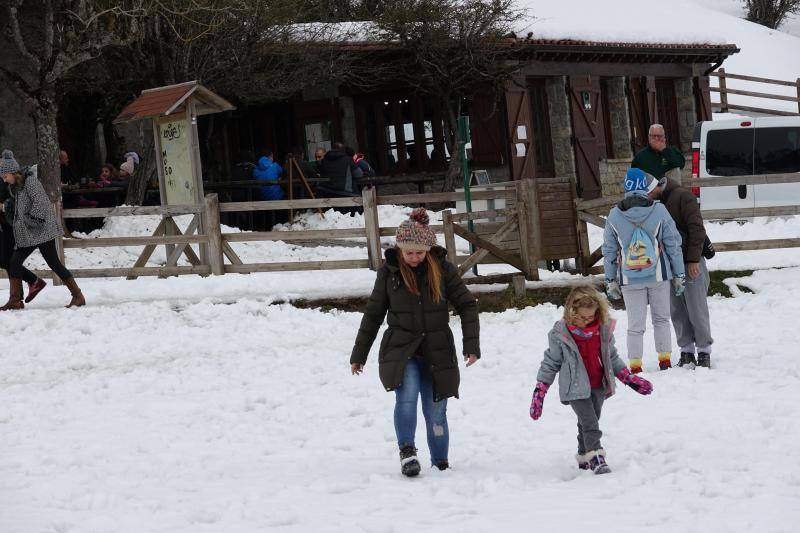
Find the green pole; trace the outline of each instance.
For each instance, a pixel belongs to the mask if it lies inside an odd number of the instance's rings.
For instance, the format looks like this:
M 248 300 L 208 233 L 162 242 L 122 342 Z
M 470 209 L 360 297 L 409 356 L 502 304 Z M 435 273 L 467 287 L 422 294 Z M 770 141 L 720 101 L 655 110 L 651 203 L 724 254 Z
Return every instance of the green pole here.
M 469 130 L 467 126 L 466 116 L 460 116 L 458 119 L 458 142 L 460 158 L 460 164 L 465 194 L 466 212 L 471 214 L 472 210 L 470 184 L 470 178 L 467 158 L 466 155 L 466 144 L 469 140 Z M 468 230 L 474 234 L 474 221 L 468 220 Z M 472 269 L 474 275 L 478 276 L 477 264 Z M 474 247 L 470 242 L 470 252 L 474 253 Z

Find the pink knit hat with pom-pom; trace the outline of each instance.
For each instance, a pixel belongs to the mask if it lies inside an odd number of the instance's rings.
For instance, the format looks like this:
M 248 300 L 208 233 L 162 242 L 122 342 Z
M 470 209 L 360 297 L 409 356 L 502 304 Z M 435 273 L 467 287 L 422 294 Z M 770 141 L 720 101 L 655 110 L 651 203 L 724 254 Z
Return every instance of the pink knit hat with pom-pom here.
M 435 233 L 430 229 L 429 224 L 430 220 L 425 208 L 420 207 L 413 210 L 408 219 L 400 224 L 396 232 L 396 243 L 399 248 L 409 250 L 429 251 L 431 247 L 437 244 Z

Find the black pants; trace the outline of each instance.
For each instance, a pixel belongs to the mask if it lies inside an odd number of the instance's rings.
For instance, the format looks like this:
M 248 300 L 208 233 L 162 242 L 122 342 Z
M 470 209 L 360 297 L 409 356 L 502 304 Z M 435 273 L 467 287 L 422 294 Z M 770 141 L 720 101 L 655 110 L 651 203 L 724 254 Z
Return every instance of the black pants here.
M 55 239 L 51 240 L 33 247 L 21 247 L 14 250 L 10 260 L 9 276 L 13 278 L 18 278 L 23 277 L 25 268 L 23 265 L 24 261 L 38 248 L 49 268 L 61 278 L 61 280 L 66 280 L 72 276 L 67 268 L 60 261 L 56 250 Z
M 0 267 L 10 273 L 9 268 L 11 258 L 14 251 L 15 243 L 15 239 L 12 227 L 4 222 L 0 222 Z M 37 280 L 37 276 L 23 266 L 20 277 L 27 283 L 32 284 Z

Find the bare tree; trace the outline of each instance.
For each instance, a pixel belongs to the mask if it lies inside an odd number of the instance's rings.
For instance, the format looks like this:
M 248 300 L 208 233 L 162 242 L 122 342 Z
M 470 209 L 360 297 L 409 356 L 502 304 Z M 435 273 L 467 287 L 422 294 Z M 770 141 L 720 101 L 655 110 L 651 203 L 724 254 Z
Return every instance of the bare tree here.
M 773 29 L 778 29 L 785 21 L 788 15 L 800 13 L 800 0 L 743 0 L 747 11 L 746 18 L 749 21 L 755 22 Z
M 445 186 L 446 190 L 452 190 L 458 182 L 460 159 L 457 121 L 465 101 L 482 92 L 495 92 L 517 68 L 511 60 L 518 41 L 513 38 L 513 29 L 523 15 L 515 6 L 515 0 L 396 0 L 385 4 L 381 15 L 375 21 L 386 34 L 386 45 L 400 47 L 395 72 L 403 83 L 436 100 L 443 111 L 446 136 L 451 156 Z
M 19 60 L 0 66 L 0 77 L 5 78 L 33 119 L 36 136 L 37 159 L 43 184 L 54 202 L 60 195 L 60 176 L 58 162 L 58 140 L 57 119 L 61 84 L 71 71 L 96 58 L 107 48 L 128 46 L 142 38 L 141 25 L 144 18 L 155 13 L 163 13 L 167 20 L 178 20 L 188 18 L 197 13 L 223 13 L 229 11 L 232 2 L 208 0 L 6 0 L 7 4 L 2 13 L 5 28 L 4 43 L 16 49 Z

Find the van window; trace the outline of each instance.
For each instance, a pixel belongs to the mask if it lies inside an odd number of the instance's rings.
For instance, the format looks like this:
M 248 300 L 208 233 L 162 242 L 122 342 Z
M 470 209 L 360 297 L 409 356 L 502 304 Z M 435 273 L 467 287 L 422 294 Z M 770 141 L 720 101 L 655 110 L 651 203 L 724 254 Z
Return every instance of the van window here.
M 800 127 L 776 127 L 772 128 L 757 128 L 755 136 L 755 174 L 793 173 L 800 172 Z
M 753 174 L 753 129 L 736 129 L 732 130 L 712 130 L 708 132 L 706 142 L 706 169 L 709 175 L 724 176 L 740 176 Z

